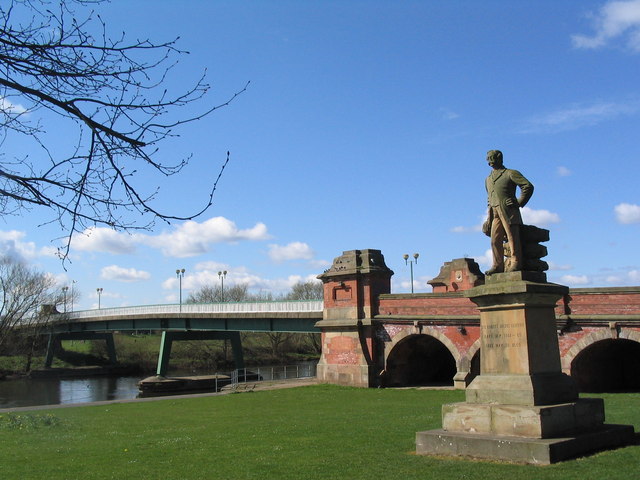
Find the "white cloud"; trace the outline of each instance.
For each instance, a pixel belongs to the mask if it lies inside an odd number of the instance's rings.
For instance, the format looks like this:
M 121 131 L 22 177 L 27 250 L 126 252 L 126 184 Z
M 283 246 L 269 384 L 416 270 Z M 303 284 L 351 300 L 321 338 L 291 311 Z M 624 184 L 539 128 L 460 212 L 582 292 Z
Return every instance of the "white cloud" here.
M 440 112 L 442 116 L 443 119 L 448 120 L 454 120 L 460 117 L 461 116 L 457 113 L 448 108 L 440 108 Z
M 270 238 L 265 224 L 259 223 L 249 229 L 239 230 L 235 223 L 223 217 L 214 217 L 201 223 L 194 221 L 187 221 L 177 226 L 171 231 L 162 233 L 158 235 L 142 234 L 129 234 L 102 227 L 92 227 L 85 230 L 82 234 L 74 236 L 72 247 L 80 251 L 105 252 L 115 254 L 129 254 L 135 252 L 137 245 L 142 244 L 158 249 L 166 256 L 182 258 L 208 253 L 213 243 L 233 243 L 243 240 L 264 240 Z
M 317 281 L 315 273 L 306 276 L 296 275 L 291 275 L 285 278 L 267 279 L 253 273 L 243 266 L 230 266 L 215 262 L 202 262 L 196 266 L 195 271 L 186 273 L 182 281 L 183 293 L 183 299 L 187 297 L 186 291 L 195 291 L 205 286 L 217 286 L 222 284 L 218 272 L 226 269 L 228 273 L 225 278 L 225 287 L 235 285 L 246 285 L 251 291 L 266 291 L 275 294 L 288 292 L 297 282 Z M 166 279 L 162 284 L 162 289 L 173 292 L 168 294 L 164 297 L 169 301 L 177 301 L 177 294 L 172 293 L 177 291 L 179 287 L 176 276 Z
M 572 270 L 574 266 L 568 264 L 564 265 L 556 264 L 556 263 L 552 261 L 548 261 L 549 269 L 551 271 L 565 271 Z
M 493 257 L 491 249 L 487 249 L 484 253 L 484 254 L 480 256 L 474 257 L 473 258 L 478 264 L 482 266 L 489 267 L 492 265 L 493 261 Z
M 464 234 L 469 233 L 474 233 L 481 232 L 483 223 L 487 220 L 487 216 L 486 212 L 477 216 L 478 222 L 476 225 L 470 226 L 456 226 L 449 230 L 453 233 L 460 233 Z
M 221 271 L 228 270 L 229 268 L 228 264 L 223 263 L 214 261 L 203 261 L 205 262 L 200 262 L 195 265 L 194 268 L 197 271 L 203 271 L 207 270 L 212 271 Z
M 590 281 L 589 277 L 585 275 L 565 275 L 560 278 L 561 283 L 571 286 L 589 285 Z
M 547 133 L 574 130 L 584 127 L 593 125 L 623 116 L 634 115 L 640 110 L 640 106 L 637 101 L 632 101 L 621 103 L 600 101 L 589 104 L 576 104 L 545 114 L 535 116 L 526 121 L 526 125 L 520 131 L 520 133 Z
M 332 265 L 332 262 L 325 260 L 319 259 L 317 260 L 311 260 L 309 263 L 312 267 L 318 269 L 319 273 Z M 312 275 L 315 280 L 316 275 Z
M 525 206 L 521 210 L 523 221 L 525 224 L 529 224 L 539 226 L 547 226 L 551 224 L 555 224 L 560 222 L 560 218 L 558 214 L 543 209 L 541 210 L 534 210 L 530 208 Z
M 265 224 L 257 223 L 253 228 L 242 230 L 237 228 L 235 223 L 223 217 L 215 217 L 200 223 L 193 221 L 187 221 L 178 226 L 174 231 L 154 236 L 144 235 L 142 242 L 150 246 L 160 249 L 165 256 L 182 258 L 200 255 L 208 252 L 212 244 L 219 243 L 233 243 L 243 240 L 264 240 L 270 238 Z
M 5 114 L 15 116 L 23 114 L 27 112 L 26 108 L 19 104 L 14 103 L 5 97 L 0 97 L 0 111 Z
M 576 48 L 594 49 L 606 46 L 612 40 L 619 37 L 626 37 L 626 41 L 627 47 L 636 52 L 640 52 L 640 0 L 627 0 L 623 1 L 610 1 L 602 6 L 599 12 L 591 16 L 594 24 L 595 32 L 592 36 L 578 34 L 571 36 L 573 44 Z
M 572 175 L 572 171 L 567 168 L 563 166 L 559 166 L 556 170 L 558 176 L 563 177 L 569 176 Z
M 103 252 L 115 254 L 129 254 L 135 252 L 136 246 L 136 236 L 118 232 L 109 228 L 99 227 L 90 227 L 80 234 L 73 237 L 72 244 L 72 248 L 82 251 L 93 252 Z
M 30 260 L 40 256 L 47 256 L 52 257 L 56 255 L 57 250 L 52 247 L 37 248 L 36 243 L 25 241 L 26 232 L 15 230 L 9 231 L 0 231 L 0 254 L 21 260 Z
M 283 246 L 277 245 L 275 244 L 269 245 L 269 257 L 275 262 L 279 263 L 291 260 L 309 260 L 313 259 L 314 253 L 308 244 L 301 242 L 293 242 Z
M 638 270 L 632 270 L 628 272 L 627 277 L 628 275 L 629 280 L 637 284 L 638 283 L 640 283 L 640 271 Z
M 133 282 L 145 280 L 151 278 L 150 273 L 132 268 L 125 268 L 113 265 L 101 268 L 101 278 L 109 280 L 115 280 L 125 282 Z
M 640 206 L 634 204 L 622 203 L 614 207 L 615 216 L 617 221 L 622 224 L 629 224 L 640 223 Z

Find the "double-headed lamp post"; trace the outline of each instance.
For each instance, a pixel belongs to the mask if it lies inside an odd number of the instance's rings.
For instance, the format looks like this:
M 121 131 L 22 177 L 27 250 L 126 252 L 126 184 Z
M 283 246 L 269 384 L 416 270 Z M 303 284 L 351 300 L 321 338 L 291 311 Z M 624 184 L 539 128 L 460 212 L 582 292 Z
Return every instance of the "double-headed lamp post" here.
M 227 273 L 227 271 L 225 270 L 223 271 L 219 271 L 218 274 L 219 278 L 221 281 L 221 301 L 224 302 L 224 278 L 226 277 Z
M 409 255 L 404 253 L 403 257 L 405 261 L 405 264 L 410 264 L 411 280 L 411 292 L 413 295 L 414 291 L 413 269 L 413 264 L 417 262 L 419 255 L 418 253 L 414 253 L 413 256 L 413 260 L 409 260 Z
M 96 289 L 98 297 L 99 302 L 98 305 L 98 309 L 102 308 L 101 307 L 101 295 L 103 291 L 103 287 L 102 289 L 101 287 Z
M 181 269 L 176 269 L 176 273 L 177 277 L 179 280 L 179 310 L 181 313 L 182 299 L 182 277 L 183 279 L 185 273 L 185 269 L 183 268 Z
M 61 289 L 63 293 L 63 301 L 64 313 L 68 312 L 67 311 L 67 292 L 69 288 L 68 286 L 65 286 L 61 288 Z

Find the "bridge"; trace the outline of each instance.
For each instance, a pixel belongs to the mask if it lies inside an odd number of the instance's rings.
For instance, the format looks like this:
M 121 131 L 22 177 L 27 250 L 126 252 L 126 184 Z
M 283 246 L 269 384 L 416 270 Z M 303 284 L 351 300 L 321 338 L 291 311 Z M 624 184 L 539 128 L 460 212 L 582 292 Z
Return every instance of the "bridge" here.
M 281 302 L 163 305 L 114 308 L 50 315 L 50 345 L 47 356 L 47 365 L 51 365 L 56 339 L 106 339 L 111 359 L 116 362 L 112 333 L 116 331 L 162 331 L 162 341 L 157 374 L 166 374 L 172 341 L 192 339 L 225 339 L 231 341 L 237 367 L 244 367 L 239 332 L 322 332 L 322 352 L 317 369 L 319 381 L 364 387 L 448 384 L 463 389 L 480 373 L 481 337 L 479 309 L 465 295 L 465 291 L 485 282 L 484 277 L 473 259 L 463 258 L 445 262 L 438 277 L 430 281 L 433 293 L 392 294 L 390 279 L 393 273 L 385 264 L 379 250 L 354 250 L 344 252 L 320 278 L 324 285 L 324 301 L 304 302 Z M 591 390 L 640 389 L 640 286 L 569 289 L 568 295 L 558 301 L 555 309 L 562 370 L 575 378 L 582 388 Z
M 162 338 L 156 375 L 166 375 L 172 343 L 181 340 L 230 340 L 237 368 L 244 368 L 240 332 L 272 332 L 319 333 L 320 329 L 315 326 L 323 314 L 323 301 L 275 301 L 270 302 L 245 302 L 231 303 L 150 305 L 100 309 L 61 313 L 50 307 L 46 321 L 49 338 L 45 366 L 50 368 L 59 340 L 106 340 L 110 361 L 115 364 L 117 359 L 113 337 L 114 332 L 131 331 L 162 331 Z
M 322 353 L 317 370 L 318 381 L 367 387 L 385 386 L 450 385 L 463 389 L 480 373 L 481 340 L 480 309 L 464 294 L 469 290 L 484 283 L 485 279 L 476 262 L 469 258 L 455 259 L 444 264 L 438 276 L 428 282 L 433 288 L 433 293 L 390 294 L 390 279 L 393 273 L 386 265 L 380 250 L 348 250 L 334 260 L 332 267 L 319 276 L 324 284 L 324 316 L 317 325 L 322 329 Z M 555 309 L 557 335 L 563 372 L 574 377 L 582 391 L 640 390 L 640 286 L 568 289 L 568 294 L 558 300 Z

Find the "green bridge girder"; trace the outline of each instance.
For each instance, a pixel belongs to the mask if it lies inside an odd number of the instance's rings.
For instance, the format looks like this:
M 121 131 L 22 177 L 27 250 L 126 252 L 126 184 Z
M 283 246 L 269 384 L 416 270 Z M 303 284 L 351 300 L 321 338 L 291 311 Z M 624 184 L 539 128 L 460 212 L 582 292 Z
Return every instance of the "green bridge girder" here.
M 139 318 L 117 319 L 64 321 L 52 323 L 48 331 L 50 333 L 97 332 L 136 331 L 142 330 L 165 331 L 207 331 L 272 332 L 319 333 L 320 329 L 314 325 L 322 319 L 322 312 L 314 314 L 301 313 L 298 318 L 289 317 L 243 316 L 239 314 L 235 316 L 200 318 Z

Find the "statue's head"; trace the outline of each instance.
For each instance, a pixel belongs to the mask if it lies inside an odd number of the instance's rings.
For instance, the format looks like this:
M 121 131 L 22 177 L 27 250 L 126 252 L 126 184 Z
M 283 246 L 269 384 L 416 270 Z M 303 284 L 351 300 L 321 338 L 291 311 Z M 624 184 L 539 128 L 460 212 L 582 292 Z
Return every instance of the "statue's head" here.
M 491 167 L 501 167 L 503 164 L 503 155 L 501 151 L 499 150 L 491 150 L 487 152 L 487 161 Z

